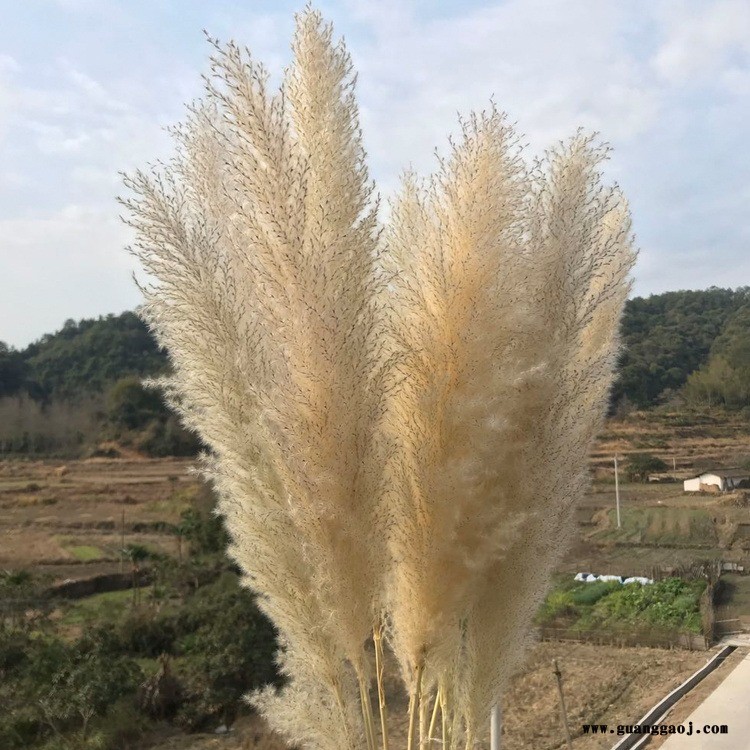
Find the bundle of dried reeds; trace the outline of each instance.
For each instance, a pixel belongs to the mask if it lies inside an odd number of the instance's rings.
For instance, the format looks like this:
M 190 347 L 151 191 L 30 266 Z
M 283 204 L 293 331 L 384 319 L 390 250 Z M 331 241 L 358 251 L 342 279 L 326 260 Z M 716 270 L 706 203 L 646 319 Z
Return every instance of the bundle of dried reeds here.
M 445 748 L 470 747 L 482 736 L 492 705 L 522 658 L 528 626 L 570 532 L 573 505 L 586 487 L 586 452 L 601 423 L 617 350 L 617 328 L 634 259 L 627 206 L 617 189 L 602 187 L 597 167 L 607 153 L 581 133 L 530 167 L 505 116 L 494 109 L 465 120 L 461 138 L 427 181 L 407 173 L 386 227 L 381 228 L 365 163 L 349 55 L 311 8 L 298 15 L 292 64 L 278 93 L 269 94 L 265 68 L 237 45 L 216 43 L 205 97 L 174 132 L 178 147 L 172 163 L 125 178 L 132 195 L 123 201 L 138 238 L 133 250 L 154 282 L 144 289 L 143 315 L 169 352 L 174 373 L 160 382 L 171 404 L 209 448 L 202 467 L 219 491 L 236 558 L 282 638 L 281 665 L 289 680 L 282 692 L 264 691 L 251 700 L 292 743 L 328 750 L 388 747 L 389 714 L 382 676 L 385 647 L 394 651 L 410 698 L 408 746 L 426 749 L 437 735 Z

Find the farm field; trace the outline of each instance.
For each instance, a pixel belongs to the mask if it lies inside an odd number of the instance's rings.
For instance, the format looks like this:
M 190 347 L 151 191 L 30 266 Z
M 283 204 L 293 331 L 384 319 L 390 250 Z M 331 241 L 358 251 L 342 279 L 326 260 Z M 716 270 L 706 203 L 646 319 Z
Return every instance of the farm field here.
M 690 495 L 683 493 L 680 484 L 660 484 L 620 483 L 621 527 L 617 527 L 613 485 L 595 480 L 591 492 L 584 497 L 577 510 L 578 534 L 573 546 L 560 569 L 569 572 L 580 570 L 611 574 L 651 576 L 654 568 L 679 570 L 695 562 L 718 559 L 747 565 L 750 560 L 750 538 L 748 531 L 750 508 L 745 490 L 721 495 Z
M 566 564 L 574 567 L 589 560 L 604 564 L 610 556 L 615 566 L 630 565 L 626 573 L 637 574 L 665 561 L 664 551 L 679 564 L 696 557 L 741 560 L 750 552 L 750 501 L 743 494 L 714 496 L 683 494 L 681 484 L 628 482 L 621 473 L 620 491 L 623 527 L 617 530 L 614 512 L 614 475 L 612 458 L 616 453 L 625 464 L 630 454 L 647 451 L 676 466 L 675 476 L 689 476 L 707 466 L 734 466 L 750 461 L 750 425 L 696 417 L 689 423 L 679 415 L 634 414 L 628 420 L 610 420 L 591 452 L 592 489 L 579 503 L 577 512 L 580 534 Z M 191 459 L 145 459 L 133 454 L 120 459 L 94 458 L 82 460 L 0 460 L 0 567 L 42 566 L 51 570 L 111 569 L 117 562 L 123 528 L 128 542 L 142 544 L 175 555 L 174 526 L 200 490 L 200 481 L 188 472 Z
M 0 461 L 0 569 L 32 568 L 49 573 L 57 580 L 120 571 L 120 551 L 125 544 L 139 544 L 155 552 L 177 556 L 179 541 L 174 532 L 182 511 L 189 507 L 201 490 L 200 480 L 188 473 L 191 461 L 170 459 L 123 459 L 119 460 L 45 461 Z M 696 560 L 719 559 L 743 562 L 750 551 L 750 508 L 731 504 L 722 496 L 685 496 L 676 484 L 647 485 L 625 483 L 621 484 L 622 528 L 617 530 L 612 486 L 596 481 L 590 494 L 584 498 L 577 512 L 579 533 L 560 569 L 569 573 L 581 570 L 629 575 L 650 575 L 654 567 L 685 567 Z M 63 465 L 66 471 L 63 477 L 54 473 Z
M 679 570 L 695 562 L 716 559 L 750 565 L 750 499 L 746 491 L 716 495 L 683 493 L 682 480 L 708 468 L 747 465 L 750 460 L 750 427 L 745 423 L 706 417 L 688 419 L 678 414 L 637 413 L 626 420 L 610 420 L 592 449 L 590 462 L 593 480 L 590 492 L 581 499 L 577 511 L 578 537 L 560 569 L 569 572 L 582 570 L 613 574 L 650 575 L 655 568 Z M 627 480 L 627 459 L 635 453 L 649 453 L 663 460 L 675 482 L 632 482 Z M 616 524 L 613 458 L 616 454 L 620 460 L 621 529 Z
M 200 479 L 189 473 L 192 459 L 148 459 L 132 455 L 120 458 L 95 458 L 76 460 L 0 460 L 0 570 L 29 570 L 46 574 L 53 583 L 128 570 L 119 553 L 124 546 L 137 545 L 157 557 L 190 556 L 189 548 L 176 533 L 183 513 L 206 497 Z M 616 450 L 624 464 L 631 453 L 648 451 L 666 460 L 674 456 L 677 476 L 689 476 L 697 467 L 739 465 L 750 458 L 750 436 L 745 428 L 720 426 L 676 427 L 668 422 L 630 422 L 610 422 L 590 457 L 594 483 L 576 511 L 577 533 L 571 550 L 558 569 L 559 574 L 586 572 L 650 576 L 655 569 L 678 571 L 700 561 L 719 559 L 750 567 L 750 505 L 744 491 L 723 495 L 685 495 L 679 483 L 635 483 L 621 476 L 621 529 L 616 526 L 612 456 Z M 551 665 L 552 658 L 557 658 L 563 671 L 571 726 L 576 734 L 583 723 L 633 723 L 651 705 L 705 662 L 707 653 L 546 642 L 533 646 L 527 665 L 514 682 L 504 706 L 505 749 L 559 748 L 562 734 Z M 165 727 L 143 739 L 142 748 L 202 750 L 212 748 L 282 750 L 281 742 L 269 734 L 259 718 L 240 716 L 231 735 L 189 734 Z M 119 591 L 82 599 L 59 616 L 59 627 L 73 637 L 105 614 L 110 617 L 131 611 L 131 593 Z M 729 574 L 722 592 L 717 618 L 750 618 L 750 576 Z M 610 748 L 612 739 L 591 736 L 575 738 L 574 748 Z M 153 658 L 140 663 L 147 673 L 158 666 Z M 140 593 L 147 602 L 153 594 L 148 587 Z
M 724 415 L 665 413 L 651 411 L 634 413 L 627 418 L 608 420 L 591 453 L 592 465 L 595 469 L 601 468 L 610 469 L 614 454 L 625 457 L 638 452 L 651 452 L 663 459 L 669 466 L 689 473 L 694 468 L 735 465 L 748 458 L 750 451 L 750 425 L 744 420 L 732 419 Z
M 647 449 L 667 461 L 676 455 L 677 474 L 689 475 L 697 465 L 734 465 L 750 459 L 750 435 L 747 426 L 719 424 L 674 427 L 669 420 L 610 422 L 591 454 L 593 481 L 591 491 L 580 500 L 577 516 L 580 532 L 562 568 L 566 570 L 595 568 L 601 573 L 647 574 L 653 566 L 685 565 L 696 559 L 720 558 L 740 562 L 750 553 L 750 502 L 742 493 L 727 496 L 687 495 L 679 483 L 631 483 L 622 476 L 620 486 L 622 529 L 616 527 L 614 507 L 614 475 L 611 459 L 616 450 L 620 458 Z M 176 554 L 175 524 L 200 490 L 200 481 L 188 472 L 191 459 L 145 459 L 135 456 L 117 459 L 98 458 L 68 461 L 11 459 L 0 462 L 0 568 L 36 567 L 67 578 L 72 574 L 117 570 L 123 530 L 126 543 L 136 543 L 167 554 Z
M 29 567 L 50 573 L 56 578 L 67 578 L 119 570 L 119 550 L 126 544 L 138 544 L 157 552 L 175 555 L 177 551 L 174 528 L 179 521 L 181 512 L 190 506 L 200 488 L 198 480 L 187 473 L 192 461 L 177 459 L 90 459 L 77 461 L 29 461 L 19 460 L 0 462 L 0 568 L 16 569 Z

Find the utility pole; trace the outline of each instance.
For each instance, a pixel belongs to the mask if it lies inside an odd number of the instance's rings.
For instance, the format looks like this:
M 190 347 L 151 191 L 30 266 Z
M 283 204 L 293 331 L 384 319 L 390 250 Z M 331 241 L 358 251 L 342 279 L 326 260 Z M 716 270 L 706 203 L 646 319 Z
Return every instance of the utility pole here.
M 560 703 L 568 750 L 572 750 L 572 744 L 565 703 L 562 684 L 562 674 L 557 663 L 557 659 L 553 659 L 554 672 L 556 679 Z
M 617 526 L 618 529 L 621 528 L 620 502 L 619 489 L 618 461 L 617 456 L 616 454 L 614 458 L 615 480 L 616 508 Z
M 122 574 L 124 571 L 124 565 L 125 543 L 125 512 L 123 508 L 121 516 L 121 530 L 120 561 L 120 573 Z
M 493 706 L 491 713 L 490 742 L 490 750 L 500 750 L 500 738 L 502 722 L 501 721 L 501 711 L 500 704 L 498 703 Z

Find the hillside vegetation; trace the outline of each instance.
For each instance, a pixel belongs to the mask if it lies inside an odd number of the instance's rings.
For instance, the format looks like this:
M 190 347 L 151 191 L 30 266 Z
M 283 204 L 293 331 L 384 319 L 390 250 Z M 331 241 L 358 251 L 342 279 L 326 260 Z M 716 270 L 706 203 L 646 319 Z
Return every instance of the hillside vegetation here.
M 674 396 L 686 383 L 691 374 L 707 366 L 716 353 L 713 348 L 721 347 L 722 333 L 734 340 L 739 332 L 746 337 L 750 330 L 750 289 L 744 287 L 736 290 L 713 288 L 703 291 L 678 291 L 629 300 L 626 305 L 622 325 L 623 351 L 613 395 L 616 404 L 624 399 L 641 408 L 652 407 Z
M 144 376 L 159 373 L 167 368 L 166 355 L 158 346 L 142 321 L 132 311 L 120 314 L 80 321 L 67 320 L 62 329 L 53 334 L 47 334 L 21 351 L 12 350 L 0 341 L 0 396 L 14 396 L 25 394 L 39 401 L 47 401 L 74 398 L 104 392 L 117 380 L 130 375 Z
M 168 359 L 141 320 L 132 311 L 77 323 L 69 319 L 60 331 L 44 336 L 21 351 L 11 349 L 0 341 L 0 453 L 77 455 L 101 442 L 114 441 L 153 456 L 194 454 L 200 448 L 197 440 L 183 430 L 174 415 L 165 407 L 159 393 L 142 387 L 141 378 L 162 374 L 168 369 Z
M 0 453 L 76 453 L 100 440 L 116 439 L 152 455 L 186 455 L 198 449 L 198 443 L 183 431 L 156 394 L 141 387 L 139 379 L 168 371 L 168 359 L 141 320 L 132 312 L 76 322 L 68 320 L 60 331 L 46 335 L 22 350 L 15 350 L 0 342 Z M 624 410 L 631 406 L 645 409 L 671 402 L 699 409 L 719 407 L 736 411 L 750 406 L 750 287 L 734 289 L 711 288 L 703 291 L 677 291 L 628 300 L 622 324 L 623 349 L 612 397 L 612 410 Z

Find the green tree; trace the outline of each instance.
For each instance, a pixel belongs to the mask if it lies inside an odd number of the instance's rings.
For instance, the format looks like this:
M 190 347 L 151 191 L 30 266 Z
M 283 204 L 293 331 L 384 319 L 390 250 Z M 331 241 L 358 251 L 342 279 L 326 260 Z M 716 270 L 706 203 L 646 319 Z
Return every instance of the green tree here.
M 706 363 L 714 343 L 724 330 L 730 320 L 748 300 L 748 288 L 730 289 L 711 288 L 704 291 L 680 291 L 631 299 L 626 304 L 622 322 L 623 349 L 618 368 L 618 376 L 614 385 L 612 398 L 615 405 L 624 397 L 641 408 L 655 405 L 666 391 L 680 389 L 691 374 Z
M 146 427 L 151 421 L 162 421 L 167 419 L 170 413 L 164 403 L 161 393 L 156 390 L 144 387 L 140 379 L 135 376 L 128 376 L 117 381 L 108 393 L 108 420 L 116 427 L 131 430 Z
M 109 707 L 122 696 L 134 692 L 144 676 L 135 661 L 125 658 L 114 658 L 108 654 L 92 652 L 84 654 L 71 654 L 52 676 L 48 687 L 38 701 L 45 721 L 59 739 L 63 739 L 68 747 L 77 749 L 86 746 L 89 739 L 89 728 L 92 717 L 106 714 Z M 71 728 L 75 730 L 75 734 L 66 736 Z
M 685 388 L 687 400 L 694 405 L 711 406 L 721 405 L 731 409 L 737 409 L 750 405 L 750 305 L 744 305 L 734 314 L 712 346 L 710 358 L 706 364 L 690 376 Z
M 278 684 L 278 675 L 274 658 L 277 649 L 276 632 L 269 620 L 258 609 L 251 593 L 234 585 L 228 586 L 220 582 L 199 597 L 194 606 L 202 607 L 205 612 L 202 624 L 191 634 L 183 638 L 179 646 L 180 652 L 189 658 L 184 676 L 185 703 L 179 714 L 182 723 L 192 729 L 198 728 L 210 718 L 229 725 L 233 723 L 248 691 L 270 684 Z M 225 583 L 233 580 L 227 577 Z
M 652 473 L 663 471 L 667 468 L 667 464 L 659 458 L 648 453 L 637 453 L 629 456 L 626 468 L 626 474 L 630 481 L 639 481 L 644 482 L 648 480 L 648 475 Z
M 127 375 L 147 376 L 164 372 L 167 368 L 166 357 L 146 327 L 134 313 L 126 312 L 118 316 L 114 315 L 77 322 L 68 319 L 60 331 L 46 335 L 23 350 L 22 354 L 27 370 L 26 376 L 29 389 L 37 398 L 46 399 L 77 396 L 83 393 L 103 392 L 113 383 Z
M 26 367 L 21 353 L 8 347 L 4 342 L 0 341 L 0 397 L 15 395 L 21 391 L 26 381 Z
M 226 549 L 230 539 L 226 530 L 223 517 L 216 512 L 216 497 L 208 484 L 204 484 L 199 493 L 193 506 L 183 511 L 178 527 L 178 531 L 190 544 L 193 551 L 206 554 L 223 553 Z

